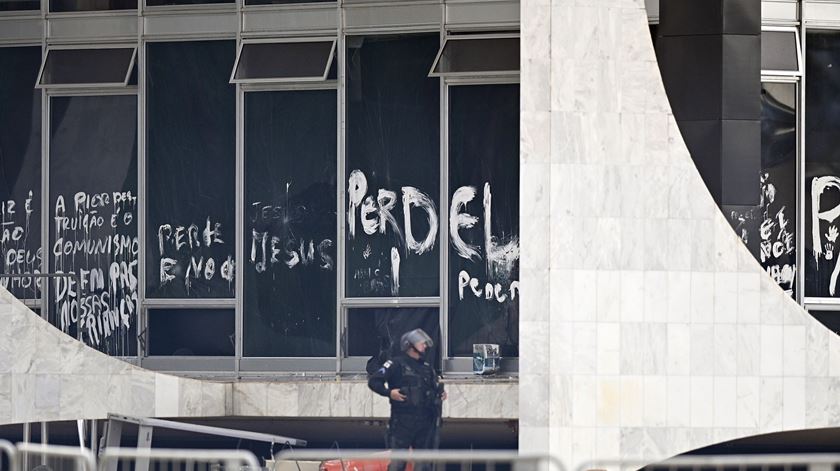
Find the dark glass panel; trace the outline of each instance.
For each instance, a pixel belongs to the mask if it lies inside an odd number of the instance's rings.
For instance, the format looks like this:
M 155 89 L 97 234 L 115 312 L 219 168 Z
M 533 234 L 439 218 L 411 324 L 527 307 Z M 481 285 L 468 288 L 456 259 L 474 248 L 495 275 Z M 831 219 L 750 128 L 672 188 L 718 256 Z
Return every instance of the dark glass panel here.
M 13 11 L 36 10 L 40 10 L 40 1 L 36 0 L 0 0 L 0 11 Z
M 148 355 L 153 356 L 233 356 L 235 352 L 235 315 L 233 309 L 178 309 L 172 308 L 164 309 L 157 308 L 148 310 Z
M 320 78 L 324 77 L 333 48 L 333 41 L 327 42 L 257 43 L 243 45 L 234 78 L 239 80 L 258 79 Z
M 49 8 L 50 12 L 66 12 L 89 11 L 120 10 L 128 10 L 137 8 L 137 0 L 50 0 Z
M 762 83 L 761 100 L 761 143 L 762 165 L 759 177 L 760 193 L 760 204 L 756 206 L 741 206 L 725 205 L 723 209 L 733 227 L 762 266 L 790 296 L 794 296 L 796 285 L 796 223 L 798 214 L 796 202 L 797 148 L 797 138 L 796 85 L 792 83 Z
M 228 82 L 235 55 L 234 41 L 206 41 L 198 42 L 147 43 L 147 195 L 147 225 L 146 278 L 147 295 L 152 298 L 229 298 L 234 296 L 235 201 L 236 115 L 235 87 Z
M 0 114 L 0 200 L 2 219 L 2 235 L 0 239 L 0 254 L 2 258 L 2 273 L 7 274 L 41 273 L 41 91 L 34 88 L 41 60 L 41 47 L 10 47 L 0 49 L 0 101 L 3 105 L 3 110 Z M 1 278 L 0 284 L 10 290 L 16 297 L 32 299 L 39 297 L 41 281 L 30 278 Z
M 434 72 L 443 74 L 454 73 L 518 72 L 520 64 L 519 37 L 513 38 L 461 39 L 451 39 L 447 40 Z
M 449 246 L 449 331 L 450 353 L 454 356 L 472 356 L 474 343 L 499 343 L 503 357 L 518 356 L 519 281 L 519 85 L 479 85 L 450 87 L 449 146 L 450 241 Z
M 832 211 L 840 206 L 840 66 L 840 34 L 836 32 L 809 30 L 806 42 L 806 72 L 807 76 L 805 116 L 805 141 L 806 151 L 804 191 L 806 212 L 803 216 L 805 225 L 804 255 L 805 267 L 805 297 L 840 297 L 840 292 L 837 288 L 837 275 L 840 270 L 838 263 L 840 243 L 836 234 L 840 225 L 838 218 Z
M 439 80 L 427 76 L 439 45 L 438 34 L 401 37 L 350 37 L 347 41 L 347 122 L 346 155 L 347 203 L 346 294 L 351 297 L 434 296 L 439 295 L 439 141 Z
M 832 331 L 836 335 L 840 335 L 840 312 L 836 311 L 812 310 L 808 312 L 827 328 Z
M 403 334 L 417 328 L 421 328 L 433 339 L 435 346 L 428 352 L 428 358 L 434 359 L 435 364 L 439 369 L 440 361 L 440 339 L 439 312 L 438 308 L 428 307 L 406 308 L 354 308 L 348 310 L 347 347 L 347 356 L 374 356 L 386 351 L 391 357 L 400 353 L 400 339 Z
M 245 5 L 259 5 L 282 4 L 292 4 L 315 3 L 335 3 L 337 0 L 245 0 Z
M 244 236 L 246 241 L 244 344 L 244 356 L 297 356 L 314 357 L 335 355 L 337 218 L 336 211 L 336 92 L 332 90 L 310 91 L 248 92 L 245 99 L 246 224 Z
M 761 34 L 761 70 L 786 71 L 797 71 L 799 68 L 797 54 L 796 36 L 794 32 L 772 31 L 763 31 Z
M 235 3 L 235 0 L 146 0 L 146 6 L 156 6 L 179 5 L 191 5 L 210 4 L 214 4 Z M 230 73 L 230 70 L 227 71 Z
M 134 48 L 103 48 L 101 49 L 58 49 L 49 51 L 40 84 L 45 85 L 104 84 L 124 83 L 133 64 Z
M 81 327 L 81 339 L 91 346 L 111 355 L 127 356 L 136 355 L 139 239 L 137 232 L 137 98 L 133 95 L 52 97 L 50 107 L 50 239 L 49 252 L 50 270 L 58 272 L 73 272 L 79 275 L 81 286 L 74 279 L 66 278 L 51 282 L 50 294 L 52 301 L 50 317 L 54 319 L 59 327 L 75 336 L 75 325 Z

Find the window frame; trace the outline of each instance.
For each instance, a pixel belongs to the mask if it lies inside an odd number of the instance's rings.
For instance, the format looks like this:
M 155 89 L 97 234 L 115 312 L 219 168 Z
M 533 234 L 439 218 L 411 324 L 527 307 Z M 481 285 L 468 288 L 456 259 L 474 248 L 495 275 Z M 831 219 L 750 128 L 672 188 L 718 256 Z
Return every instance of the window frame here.
M 96 44 L 74 45 L 51 45 L 46 48 L 36 81 L 34 89 L 61 89 L 65 90 L 80 89 L 91 89 L 128 88 L 137 87 L 129 84 L 132 73 L 138 66 L 137 62 L 139 45 L 135 44 Z M 132 53 L 123 82 L 94 82 L 65 84 L 43 84 L 42 81 L 49 55 L 52 51 L 83 50 L 101 50 L 104 49 L 131 49 Z
M 451 201 L 449 182 L 449 161 L 450 97 L 449 92 L 451 87 L 485 85 L 520 85 L 519 73 L 515 76 L 499 77 L 465 77 L 461 76 L 443 77 L 445 106 L 443 110 L 445 114 L 441 127 L 445 134 L 442 144 L 444 157 L 441 164 L 445 167 L 442 171 L 442 207 L 449 208 Z M 441 347 L 442 355 L 442 368 L 446 373 L 463 374 L 472 373 L 472 356 L 452 356 L 449 351 L 449 286 L 448 279 L 450 266 L 448 225 L 446 225 L 446 247 L 442 269 L 441 314 L 441 336 L 444 343 Z M 501 362 L 501 373 L 516 373 L 519 369 L 519 357 L 503 358 Z
M 48 2 L 43 2 L 40 20 L 48 27 L 51 21 L 63 26 L 62 32 L 44 36 L 32 42 L 46 49 L 111 48 L 117 46 L 135 48 L 131 66 L 137 70 L 137 85 L 117 84 L 94 84 L 84 87 L 65 85 L 39 88 L 44 97 L 65 94 L 136 94 L 138 101 L 138 236 L 140 240 L 137 337 L 137 357 L 119 357 L 130 363 L 160 371 L 191 373 L 204 377 L 259 376 L 305 372 L 317 375 L 352 374 L 364 371 L 365 357 L 346 357 L 342 336 L 347 309 L 361 307 L 434 307 L 440 311 L 442 373 L 471 373 L 471 358 L 462 357 L 464 367 L 456 371 L 448 370 L 444 350 L 448 345 L 446 305 L 448 225 L 440 223 L 440 296 L 420 298 L 344 298 L 346 220 L 341 216 L 346 211 L 345 120 L 346 113 L 344 97 L 346 42 L 354 37 L 424 34 L 434 34 L 437 40 L 436 60 L 447 34 L 471 33 L 463 39 L 482 36 L 519 35 L 509 32 L 518 29 L 518 21 L 504 15 L 481 16 L 482 22 L 470 23 L 460 19 L 450 25 L 444 15 L 415 17 L 403 16 L 404 5 L 394 0 L 377 5 L 375 15 L 369 18 L 364 14 L 370 6 L 353 4 L 245 5 L 243 2 L 149 6 L 142 0 L 136 10 L 54 13 L 43 11 Z M 145 267 L 147 201 L 146 176 L 147 171 L 146 64 L 147 44 L 165 42 L 236 40 L 235 53 L 238 57 L 243 43 L 335 40 L 332 58 L 338 72 L 335 79 L 254 83 L 236 83 L 236 186 L 238 199 L 244 188 L 244 161 L 242 153 L 243 95 L 247 92 L 310 89 L 337 89 L 337 211 L 339 215 L 336 272 L 338 277 L 335 304 L 336 328 L 336 356 L 322 358 L 242 357 L 243 276 L 236 276 L 235 298 L 146 298 L 146 277 L 156 275 Z M 234 357 L 174 357 L 146 356 L 142 342 L 148 338 L 147 309 L 166 308 L 234 308 L 236 317 L 236 353 Z M 445 142 L 448 114 L 445 96 L 447 84 L 477 80 L 482 83 L 500 79 L 499 75 L 485 76 L 470 72 L 458 77 L 439 78 L 440 100 L 440 197 L 441 220 L 448 200 L 448 146 Z M 269 28 L 248 25 L 248 13 L 287 14 L 301 15 L 301 28 L 285 23 Z M 244 241 L 241 236 L 244 226 L 244 200 L 236 199 L 236 257 L 238 265 L 245 261 Z M 129 33 L 105 32 L 108 21 L 133 16 L 138 20 L 138 31 Z M 338 21 L 328 27 L 326 21 L 308 19 L 307 14 L 337 11 Z M 422 5 L 423 12 L 445 11 L 445 5 Z M 42 247 L 48 248 L 48 225 L 42 225 Z M 93 33 L 80 29 L 86 25 L 98 26 Z M 501 79 L 519 81 L 519 72 Z M 354 14 L 347 22 L 340 20 L 346 12 Z M 0 46 L 11 45 L 10 40 L 2 39 Z M 21 13 L 0 14 L 3 19 Z M 41 108 L 48 108 L 48 99 L 43 99 Z M 49 112 L 44 112 L 41 120 L 48 120 Z M 43 132 L 42 140 L 46 142 L 48 132 Z M 45 143 L 41 153 L 49 153 Z M 48 196 L 41 205 L 48 206 Z M 38 82 L 43 71 L 38 69 Z M 42 210 L 46 219 L 49 210 Z
M 478 71 L 456 72 L 435 72 L 449 41 L 472 40 L 477 41 L 491 39 L 511 39 L 515 38 L 521 41 L 521 33 L 497 33 L 475 34 L 453 34 L 449 33 L 444 37 L 442 43 L 428 74 L 429 77 L 455 78 L 459 77 L 464 78 L 495 77 L 517 77 L 517 82 L 522 68 L 518 67 L 516 71 Z
M 265 357 L 244 355 L 244 326 L 245 314 L 244 310 L 245 294 L 244 287 L 245 239 L 240 235 L 236 243 L 242 247 L 237 246 L 237 257 L 243 261 L 243 267 L 238 270 L 236 281 L 236 307 L 237 317 L 236 342 L 238 371 L 248 373 L 302 371 L 326 374 L 337 372 L 337 359 L 341 353 L 339 341 L 336 341 L 336 355 L 325 357 Z M 244 233 L 245 224 L 245 189 L 247 184 L 245 170 L 245 94 L 250 93 L 295 91 L 332 90 L 336 92 L 337 99 L 340 94 L 338 80 L 273 83 L 237 83 L 237 222 L 240 232 Z M 340 212 L 336 215 L 337 237 L 342 237 L 342 228 L 343 220 Z M 341 328 L 338 304 L 336 304 L 335 314 L 337 337 L 341 332 Z M 340 271 L 340 261 L 336 261 L 336 284 L 343 280 Z M 340 174 L 337 172 L 337 192 L 342 193 L 343 189 Z M 340 161 L 340 152 L 337 148 L 336 157 L 338 165 Z M 340 286 L 336 285 L 336 295 L 340 297 Z M 338 249 L 342 244 L 337 244 L 337 259 Z M 338 205 L 342 204 L 339 197 Z M 340 132 L 340 122 L 339 127 L 336 132 Z
M 787 77 L 802 77 L 804 73 L 803 51 L 802 42 L 800 37 L 799 28 L 792 26 L 762 26 L 761 33 L 768 32 L 777 32 L 794 33 L 795 43 L 795 48 L 797 59 L 797 70 L 774 70 L 770 69 L 766 70 L 762 68 L 761 71 L 762 77 L 766 76 Z
M 337 61 L 336 54 L 337 45 L 338 41 L 336 37 L 301 37 L 299 38 L 269 39 L 256 39 L 242 40 L 238 46 L 236 56 L 230 78 L 228 83 L 235 84 L 268 84 L 291 83 L 322 82 L 326 82 L 333 63 Z M 308 76 L 273 78 L 243 78 L 237 79 L 236 76 L 244 48 L 250 45 L 259 44 L 281 44 L 304 43 L 322 43 L 330 42 L 331 46 L 324 72 L 321 76 Z
M 42 136 L 41 159 L 41 182 L 42 194 L 40 211 L 42 212 L 42 228 L 40 236 L 41 244 L 44 248 L 50 247 L 50 240 L 51 236 L 50 225 L 51 198 L 50 173 L 51 125 L 52 98 L 83 96 L 135 96 L 139 116 L 142 108 L 141 95 L 137 87 L 114 88 L 100 87 L 82 88 L 65 86 L 42 90 L 41 116 Z M 113 356 L 130 363 L 140 365 L 142 356 L 141 343 L 141 338 L 147 327 L 145 323 L 146 318 L 142 314 L 144 306 L 141 293 L 142 288 L 138 283 L 135 325 L 136 331 L 135 341 L 137 354 L 133 356 Z M 139 237 L 142 224 L 142 205 L 139 196 L 144 180 L 141 175 L 140 152 L 140 146 L 137 150 L 138 220 L 138 243 L 139 249 L 138 260 L 142 257 L 143 249 L 143 241 Z M 41 317 L 49 323 L 50 319 L 51 296 L 52 290 L 47 279 L 42 286 L 41 295 L 36 304 L 41 310 Z M 42 267 L 50 267 L 51 260 L 46 254 L 42 260 Z M 138 122 L 137 137 L 139 145 L 141 127 Z M 138 281 L 142 275 L 140 264 L 138 262 Z

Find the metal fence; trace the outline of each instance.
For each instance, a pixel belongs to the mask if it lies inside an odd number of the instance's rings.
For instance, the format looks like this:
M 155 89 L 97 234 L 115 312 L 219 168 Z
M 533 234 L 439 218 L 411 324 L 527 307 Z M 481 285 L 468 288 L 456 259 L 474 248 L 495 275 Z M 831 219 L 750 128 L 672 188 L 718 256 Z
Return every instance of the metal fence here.
M 577 467 L 575 471 L 619 471 L 643 469 L 647 471 L 834 471 L 840 469 L 840 454 L 758 454 L 754 455 L 684 455 L 656 462 L 649 460 L 594 460 L 584 463 Z
M 256 471 L 262 469 L 257 458 L 250 452 L 242 450 L 219 450 L 157 449 L 129 448 L 106 448 L 99 457 L 99 471 L 243 471 Z
M 0 471 L 17 471 L 16 456 L 17 456 L 15 447 L 9 442 L 5 440 L 0 440 Z
M 285 450 L 265 461 L 265 467 L 252 452 L 239 450 L 120 448 L 106 448 L 97 458 L 87 448 L 23 443 L 15 446 L 0 439 L 0 471 L 386 471 L 390 464 L 405 464 L 407 471 L 563 471 L 567 468 L 559 459 L 551 455 L 519 453 L 515 451 L 462 451 L 458 450 L 384 451 L 358 450 L 348 451 L 326 450 Z M 649 471 L 840 471 L 840 454 L 787 454 L 783 455 L 769 455 L 683 456 L 656 462 L 649 460 L 593 460 L 577 466 L 574 471 L 618 471 L 643 469 Z
M 270 471 L 285 471 L 278 468 L 285 463 L 296 464 L 291 469 L 300 469 L 299 462 L 319 463 L 319 471 L 385 471 L 391 462 L 402 464 L 416 471 L 565 471 L 565 467 L 559 459 L 550 455 L 519 453 L 515 451 L 469 450 L 428 450 L 410 451 L 406 450 L 384 451 L 358 450 L 348 451 L 326 450 L 285 450 L 274 456 L 275 469 Z
M 91 451 L 86 448 L 65 446 L 24 443 L 19 443 L 14 451 L 12 471 L 96 471 L 96 464 L 95 459 Z

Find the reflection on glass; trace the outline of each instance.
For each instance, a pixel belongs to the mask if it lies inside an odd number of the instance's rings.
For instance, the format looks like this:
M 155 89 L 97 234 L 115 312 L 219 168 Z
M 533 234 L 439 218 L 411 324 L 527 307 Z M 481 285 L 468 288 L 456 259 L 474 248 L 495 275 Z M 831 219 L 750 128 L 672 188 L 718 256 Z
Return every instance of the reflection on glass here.
M 235 352 L 235 315 L 233 309 L 164 309 L 157 308 L 148 310 L 148 355 L 153 356 L 233 356 Z
M 763 31 L 761 34 L 761 69 L 772 71 L 799 71 L 797 52 L 796 36 L 794 32 L 780 31 Z
M 40 1 L 36 0 L 0 0 L 0 11 L 12 11 L 35 10 L 40 10 Z
M 455 356 L 472 356 L 473 344 L 482 343 L 500 344 L 502 357 L 518 356 L 519 277 L 519 85 L 474 85 L 449 87 L 449 184 L 451 228 L 449 244 L 449 331 L 450 353 Z
M 66 12 L 89 11 L 122 10 L 137 9 L 137 0 L 49 0 L 49 8 L 50 12 Z
M 806 91 L 805 143 L 806 151 L 804 191 L 806 212 L 804 216 L 805 228 L 805 297 L 839 297 L 840 293 L 837 284 L 839 266 L 838 259 L 840 244 L 837 234 L 840 221 L 833 210 L 840 207 L 840 106 L 840 66 L 840 35 L 836 32 L 809 30 L 806 42 L 806 73 L 808 77 Z
M 439 79 L 426 77 L 439 47 L 439 34 L 398 37 L 349 37 L 347 41 L 346 172 L 344 176 L 348 191 L 346 195 L 346 294 L 350 297 L 384 297 L 437 296 L 439 292 L 439 256 L 440 186 Z
M 145 6 L 156 6 L 179 5 L 190 5 L 213 4 L 235 3 L 235 0 L 146 0 Z
M 293 4 L 316 3 L 335 3 L 337 0 L 245 0 L 245 5 L 259 5 L 282 4 Z
M 234 75 L 234 80 L 288 79 L 324 78 L 330 61 L 333 57 L 334 41 L 314 42 L 258 43 L 243 45 L 236 71 Z
M 335 355 L 337 218 L 336 211 L 336 92 L 332 90 L 309 91 L 250 92 L 245 95 L 245 129 L 246 219 L 244 232 L 246 260 L 244 271 L 244 355 L 263 357 L 319 357 Z
M 400 353 L 400 339 L 403 334 L 417 328 L 421 328 L 433 339 L 435 346 L 427 352 L 428 358 L 433 359 L 437 369 L 440 365 L 440 335 L 439 310 L 435 307 L 425 307 L 409 308 L 354 308 L 347 311 L 347 348 L 348 356 L 362 356 L 367 357 L 376 356 L 381 358 L 392 357 Z
M 133 66 L 134 48 L 102 48 L 100 49 L 59 49 L 49 50 L 40 83 L 42 85 L 110 84 L 124 84 L 129 74 L 129 68 Z
M 235 87 L 228 83 L 235 56 L 234 41 L 147 43 L 147 93 L 146 98 L 148 171 L 147 176 L 147 211 L 146 294 L 153 298 L 234 298 L 236 268 L 234 263 L 235 243 L 236 106 Z
M 42 253 L 40 240 L 41 220 L 41 92 L 33 88 L 40 67 L 41 47 L 9 47 L 0 49 L 0 101 L 3 105 L 3 110 L 0 114 L 0 196 L 3 227 L 9 231 L 9 238 L 0 238 L 0 250 L 3 260 L 1 274 L 18 274 L 42 272 L 41 263 Z M 0 278 L 0 285 L 7 288 L 19 299 L 34 299 L 40 296 L 40 282 L 30 278 Z
M 54 272 L 73 272 L 80 275 L 80 280 L 65 278 L 52 281 L 50 318 L 63 330 L 74 335 L 76 326 L 80 326 L 82 340 L 89 345 L 111 355 L 127 356 L 136 355 L 138 298 L 138 265 L 139 243 L 137 231 L 137 98 L 133 95 L 79 96 L 50 98 L 50 232 L 49 269 Z
M 433 73 L 445 74 L 468 73 L 519 72 L 520 56 L 519 37 L 511 38 L 459 39 L 448 39 L 438 61 Z
M 760 186 L 760 203 L 756 206 L 724 206 L 724 211 L 729 218 L 732 226 L 765 270 L 790 296 L 794 296 L 796 287 L 796 225 L 798 213 L 796 203 L 797 179 L 797 138 L 796 85 L 792 83 L 764 83 L 761 88 L 761 152 L 762 164 L 758 182 Z

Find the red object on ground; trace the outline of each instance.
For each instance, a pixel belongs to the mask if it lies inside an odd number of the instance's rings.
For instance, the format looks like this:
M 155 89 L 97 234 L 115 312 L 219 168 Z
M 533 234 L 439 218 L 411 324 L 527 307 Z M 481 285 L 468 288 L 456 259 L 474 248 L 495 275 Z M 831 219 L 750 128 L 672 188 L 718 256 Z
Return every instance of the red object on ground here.
M 374 454 L 373 456 L 382 456 L 382 459 L 364 459 L 360 458 L 345 460 L 330 460 L 322 462 L 319 467 L 319 471 L 387 471 L 389 462 L 388 453 Z M 404 471 L 413 471 L 413 463 L 408 462 Z

